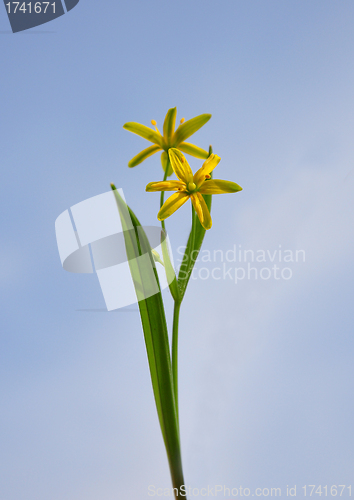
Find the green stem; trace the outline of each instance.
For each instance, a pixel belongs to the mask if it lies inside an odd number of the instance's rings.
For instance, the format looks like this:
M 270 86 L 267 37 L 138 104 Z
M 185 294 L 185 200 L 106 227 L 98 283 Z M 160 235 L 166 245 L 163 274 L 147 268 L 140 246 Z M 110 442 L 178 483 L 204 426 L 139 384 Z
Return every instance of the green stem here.
M 171 294 L 174 300 L 179 300 L 179 292 L 177 278 L 174 270 L 172 266 L 169 254 L 168 245 L 165 239 L 167 235 L 166 229 L 164 221 L 161 221 L 161 225 L 164 235 L 165 236 L 161 235 L 161 240 L 162 250 L 167 281 L 168 281 Z M 168 170 L 170 166 L 169 160 L 167 160 L 165 172 L 163 182 L 166 181 L 168 174 Z M 164 191 L 162 191 L 160 197 L 160 210 L 163 205 L 164 201 Z
M 181 300 L 175 300 L 174 307 L 173 321 L 172 336 L 172 369 L 173 385 L 176 408 L 177 419 L 178 427 L 179 429 L 179 415 L 178 392 L 178 339 L 179 317 L 181 304 Z M 196 216 L 195 211 L 192 204 L 192 228 L 191 233 L 192 243 L 191 248 L 193 252 L 194 245 L 196 224 Z M 189 258 L 192 259 L 194 255 L 190 255 Z
M 178 394 L 178 329 L 179 315 L 180 307 L 181 303 L 175 300 L 174 307 L 173 325 L 172 342 L 172 378 L 174 395 L 177 421 L 178 433 L 179 431 L 179 417 Z M 173 486 L 178 488 L 178 492 L 177 496 L 180 494 L 184 494 L 181 489 L 183 478 L 182 466 L 181 465 L 180 474 L 177 480 L 172 476 L 172 480 Z M 164 174 L 163 181 L 167 180 L 168 173 L 170 165 L 169 157 Z M 164 203 L 164 198 L 165 192 L 161 190 L 160 201 L 160 209 Z M 165 222 L 161 220 L 161 225 L 162 229 L 166 232 L 165 226 Z
M 169 167 L 169 158 L 166 165 L 166 169 L 164 173 L 163 182 L 166 181 L 168 173 Z M 164 202 L 164 196 L 165 192 L 163 191 L 161 191 L 160 200 L 160 208 L 161 208 Z M 161 221 L 161 226 L 162 224 L 163 229 L 165 229 L 164 226 L 164 221 Z
M 179 428 L 179 415 L 178 392 L 178 337 L 179 317 L 181 302 L 175 301 L 174 306 L 173 320 L 172 341 L 172 369 L 173 385 L 176 409 L 178 428 Z
M 169 158 L 166 165 L 165 173 L 164 171 L 163 183 L 165 181 L 166 181 L 168 175 L 169 165 Z M 165 192 L 163 191 L 161 191 L 160 200 L 160 210 L 164 202 L 164 198 Z M 166 232 L 165 227 L 165 222 L 163 221 L 161 221 L 161 226 L 164 232 Z
M 193 259 L 193 251 L 195 242 L 196 224 L 196 214 L 192 203 L 192 220 L 191 239 L 191 254 L 189 257 L 192 261 Z
M 172 340 L 172 367 L 173 385 L 175 400 L 177 419 L 178 427 L 179 425 L 179 418 L 178 395 L 178 327 L 179 315 L 180 307 L 181 303 L 175 300 L 174 305 L 173 325 Z M 163 181 L 166 181 L 170 164 L 170 160 L 168 158 L 164 175 Z M 160 209 L 164 202 L 164 196 L 165 192 L 161 190 L 160 201 Z M 165 232 L 165 222 L 161 220 L 161 227 Z

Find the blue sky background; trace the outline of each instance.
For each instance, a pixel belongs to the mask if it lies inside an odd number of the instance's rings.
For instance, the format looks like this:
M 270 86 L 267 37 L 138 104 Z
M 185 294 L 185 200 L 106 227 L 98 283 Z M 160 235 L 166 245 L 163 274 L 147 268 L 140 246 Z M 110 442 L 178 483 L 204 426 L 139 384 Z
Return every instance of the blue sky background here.
M 157 154 L 131 171 L 126 163 L 148 143 L 122 129 L 124 122 L 137 121 L 148 125 L 153 117 L 161 128 L 167 108 L 177 106 L 179 119 L 212 112 L 213 118 L 190 141 L 206 149 L 211 142 L 222 159 L 216 177 L 233 180 L 245 188 L 241 194 L 213 197 L 213 228 L 206 236 L 204 249 L 226 251 L 235 245 L 255 250 L 304 249 L 306 262 L 291 263 L 291 280 L 205 280 L 198 278 L 192 281 L 182 308 L 180 342 L 180 398 L 183 457 L 186 483 L 195 487 L 220 484 L 232 487 L 282 487 L 297 485 L 299 497 L 305 484 L 353 484 L 353 304 L 354 72 L 354 4 L 350 1 L 188 1 L 170 2 L 137 0 L 100 2 L 82 0 L 68 15 L 27 32 L 11 34 L 5 10 L 0 9 L 1 77 L 1 214 L 0 253 L 1 327 L 0 500 L 145 500 L 148 485 L 170 487 L 170 479 L 151 389 L 138 312 L 89 313 L 76 310 L 105 307 L 96 276 L 67 274 L 60 266 L 53 224 L 61 212 L 78 202 L 109 190 L 110 181 L 123 188 L 127 200 L 145 225 L 155 224 L 159 195 L 143 191 L 148 182 L 162 178 Z M 186 205 L 167 222 L 176 262 L 179 246 L 186 243 L 191 211 Z M 172 302 L 165 292 L 166 308 L 171 317 Z M 211 270 L 222 262 L 197 264 Z M 200 161 L 191 159 L 192 169 L 200 167 Z

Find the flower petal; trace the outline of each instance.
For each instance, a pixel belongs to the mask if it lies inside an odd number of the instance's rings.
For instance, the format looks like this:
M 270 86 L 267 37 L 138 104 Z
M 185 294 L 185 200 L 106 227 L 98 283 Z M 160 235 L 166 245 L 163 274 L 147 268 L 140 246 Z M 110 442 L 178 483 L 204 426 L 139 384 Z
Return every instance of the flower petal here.
M 203 197 L 199 192 L 198 192 L 191 195 L 191 199 L 201 224 L 206 231 L 212 227 L 212 221 L 209 210 Z
M 138 123 L 134 122 L 129 122 L 125 124 L 124 123 L 123 128 L 144 138 L 149 141 L 159 145 L 163 150 L 164 145 L 162 136 L 150 128 Z
M 178 149 L 179 149 L 183 152 L 195 157 L 202 159 L 204 159 L 208 158 L 209 154 L 208 152 L 192 144 L 184 142 L 182 142 L 182 143 L 178 145 Z
M 162 181 L 158 182 L 150 182 L 146 187 L 146 192 L 167 191 L 174 191 L 180 189 L 184 189 L 186 188 L 185 184 L 181 181 Z
M 193 181 L 193 174 L 191 169 L 187 161 L 184 156 L 179 150 L 171 147 L 168 151 L 172 167 L 177 177 L 188 185 L 188 183 Z
M 164 220 L 175 212 L 179 208 L 189 199 L 189 195 L 184 192 L 178 192 L 169 197 L 161 208 L 157 216 L 158 220 Z
M 129 161 L 128 166 L 129 167 L 131 168 L 136 166 L 142 162 L 147 158 L 158 151 L 161 150 L 160 146 L 156 145 L 152 145 L 142 151 Z
M 168 166 L 168 170 L 167 177 L 171 176 L 173 173 L 173 171 L 171 163 L 169 160 L 168 153 L 165 151 L 163 151 L 161 155 L 161 162 L 162 168 L 164 172 L 166 171 L 166 167 Z
M 242 187 L 235 183 L 230 181 L 215 179 L 211 179 L 213 180 L 208 180 L 204 182 L 200 188 L 199 192 L 203 194 L 215 194 L 234 193 L 242 190 Z
M 163 126 L 163 132 L 164 138 L 167 144 L 172 145 L 171 142 L 172 137 L 174 133 L 177 111 L 176 107 L 174 108 L 169 109 L 166 115 Z
M 220 157 L 214 154 L 213 154 L 208 157 L 208 158 L 203 164 L 201 168 L 195 173 L 193 179 L 194 183 L 198 186 L 201 186 L 205 180 L 205 176 L 209 174 L 216 167 L 220 161 Z
M 202 114 L 187 121 L 180 125 L 177 129 L 174 135 L 174 143 L 178 146 L 182 142 L 193 134 L 198 130 L 205 124 L 208 122 L 211 117 L 211 114 Z

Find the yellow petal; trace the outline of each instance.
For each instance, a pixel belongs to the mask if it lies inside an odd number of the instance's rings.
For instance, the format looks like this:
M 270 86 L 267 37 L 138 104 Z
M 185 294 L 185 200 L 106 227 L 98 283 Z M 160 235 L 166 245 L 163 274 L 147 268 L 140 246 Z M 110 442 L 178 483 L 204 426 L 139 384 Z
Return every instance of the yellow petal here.
M 184 183 L 180 181 L 161 181 L 159 182 L 150 182 L 146 187 L 146 191 L 148 192 L 165 191 L 174 191 L 180 189 L 185 189 L 185 186 L 186 187 Z
M 192 144 L 184 142 L 182 142 L 182 143 L 178 145 L 178 149 L 179 149 L 183 152 L 195 157 L 202 159 L 204 159 L 208 158 L 209 154 L 208 152 Z
M 171 147 L 168 151 L 172 167 L 176 175 L 179 179 L 187 184 L 193 181 L 193 174 L 191 169 L 187 161 L 184 156 L 179 150 Z
M 123 128 L 144 138 L 149 141 L 154 143 L 158 145 L 164 150 L 164 145 L 162 136 L 150 128 L 138 123 L 134 122 L 129 122 L 125 124 L 124 123 Z
M 215 194 L 234 193 L 242 190 L 242 187 L 235 183 L 234 182 L 216 179 L 206 180 L 202 185 L 199 190 L 200 193 L 205 194 Z
M 174 141 L 177 146 L 184 141 L 202 127 L 206 123 L 207 123 L 212 116 L 209 114 L 202 114 L 183 123 L 178 127 L 174 135 Z
M 183 192 L 182 193 L 178 192 L 169 197 L 161 208 L 157 217 L 159 221 L 164 220 L 171 215 L 179 208 L 189 199 L 189 195 Z
M 212 221 L 209 210 L 202 195 L 198 192 L 191 195 L 191 198 L 194 208 L 195 209 L 201 224 L 206 231 L 212 227 Z
M 158 151 L 161 150 L 160 146 L 156 145 L 152 145 L 142 151 L 129 161 L 128 166 L 131 168 L 136 166 L 142 162 L 147 158 Z
M 174 108 L 169 109 L 166 115 L 163 126 L 163 132 L 164 138 L 167 144 L 171 145 L 172 136 L 173 136 L 175 128 L 175 124 L 177 111 L 176 107 Z
M 166 151 L 163 151 L 161 155 L 161 162 L 162 168 L 164 172 L 166 171 L 166 167 L 168 166 L 168 170 L 167 177 L 171 176 L 173 174 L 173 170 L 170 162 L 169 159 L 168 155 Z
M 209 156 L 209 157 L 203 164 L 201 168 L 194 174 L 194 178 L 193 179 L 195 184 L 199 187 L 205 180 L 205 176 L 210 174 L 211 171 L 217 166 L 220 161 L 220 157 L 214 154 L 213 154 Z

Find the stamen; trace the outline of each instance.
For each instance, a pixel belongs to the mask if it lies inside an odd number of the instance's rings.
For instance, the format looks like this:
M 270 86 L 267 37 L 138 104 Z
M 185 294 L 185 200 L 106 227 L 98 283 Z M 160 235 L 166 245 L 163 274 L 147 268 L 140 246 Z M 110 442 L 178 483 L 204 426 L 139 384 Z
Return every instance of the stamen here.
M 209 179 L 212 177 L 208 174 L 206 174 L 205 177 L 205 179 Z
M 157 122 L 155 120 L 151 120 L 151 124 L 155 127 L 156 131 L 161 135 L 157 127 Z
M 185 120 L 185 118 L 183 118 L 180 120 L 180 124 L 183 124 Z

